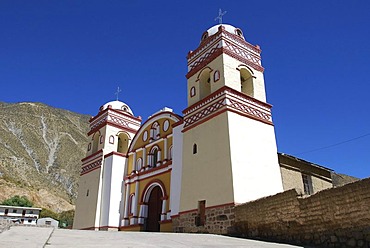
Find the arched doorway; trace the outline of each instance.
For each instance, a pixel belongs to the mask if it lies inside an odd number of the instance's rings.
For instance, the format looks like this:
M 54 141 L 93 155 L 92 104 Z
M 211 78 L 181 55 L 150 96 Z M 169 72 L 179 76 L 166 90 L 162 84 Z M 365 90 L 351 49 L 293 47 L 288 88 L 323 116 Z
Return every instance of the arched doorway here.
M 152 190 L 149 197 L 148 204 L 148 213 L 146 223 L 146 231 L 153 232 L 159 232 L 160 230 L 160 225 L 159 223 L 162 210 L 162 197 L 163 197 L 161 188 L 159 186 L 155 186 Z

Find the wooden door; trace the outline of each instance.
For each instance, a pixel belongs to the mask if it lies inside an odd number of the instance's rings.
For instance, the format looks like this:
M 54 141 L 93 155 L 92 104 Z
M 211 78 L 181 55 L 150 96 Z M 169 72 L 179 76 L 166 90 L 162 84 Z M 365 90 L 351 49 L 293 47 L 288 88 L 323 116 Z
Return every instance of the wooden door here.
M 148 203 L 148 214 L 146 226 L 146 231 L 155 232 L 161 231 L 160 230 L 160 225 L 159 223 L 162 210 L 162 202 L 161 197 L 162 199 L 162 193 L 160 187 L 156 186 L 157 187 L 154 187 L 150 195 Z

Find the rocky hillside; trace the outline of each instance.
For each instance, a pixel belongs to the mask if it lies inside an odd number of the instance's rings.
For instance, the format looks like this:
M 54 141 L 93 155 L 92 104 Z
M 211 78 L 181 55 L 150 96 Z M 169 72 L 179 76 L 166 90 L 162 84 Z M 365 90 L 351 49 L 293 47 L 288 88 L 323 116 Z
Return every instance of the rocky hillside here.
M 40 103 L 25 103 L 9 104 L 0 102 L 0 201 L 16 194 L 25 195 L 39 206 L 46 207 L 58 212 L 71 209 L 77 194 L 77 186 L 81 161 L 86 154 L 88 125 L 89 116 L 51 107 Z

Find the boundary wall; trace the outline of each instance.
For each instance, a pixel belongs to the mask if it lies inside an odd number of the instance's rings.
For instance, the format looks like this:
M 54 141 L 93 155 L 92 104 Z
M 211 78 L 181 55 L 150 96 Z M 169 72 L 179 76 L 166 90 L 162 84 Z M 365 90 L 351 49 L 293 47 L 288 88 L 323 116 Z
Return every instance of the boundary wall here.
M 341 187 L 327 189 L 310 196 L 302 196 L 301 192 L 295 189 L 290 190 L 240 205 L 234 207 L 235 217 L 235 221 L 233 231 L 235 231 L 234 235 L 241 237 L 250 238 L 305 245 L 311 245 L 317 247 L 370 247 L 370 177 Z

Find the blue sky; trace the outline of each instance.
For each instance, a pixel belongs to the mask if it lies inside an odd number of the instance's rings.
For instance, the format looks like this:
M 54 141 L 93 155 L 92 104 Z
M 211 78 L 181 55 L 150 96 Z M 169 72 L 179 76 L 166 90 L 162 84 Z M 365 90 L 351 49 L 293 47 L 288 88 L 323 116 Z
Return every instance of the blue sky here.
M 114 94 L 118 86 L 122 89 L 119 99 L 129 104 L 136 116 L 142 116 L 144 120 L 150 115 L 165 106 L 173 108 L 179 114 L 186 106 L 186 56 L 188 51 L 196 48 L 203 32 L 217 23 L 215 19 L 219 8 L 227 11 L 223 22 L 241 28 L 247 41 L 261 46 L 268 102 L 272 104 L 278 150 L 344 173 L 362 178 L 370 176 L 370 117 L 369 112 L 370 72 L 370 1 L 350 1 L 328 0 L 298 1 L 294 0 L 276 1 L 219 1 L 104 1 L 52 0 L 38 1 L 0 0 L 0 29 L 2 34 L 0 41 L 0 101 L 11 103 L 27 101 L 38 102 L 84 114 L 95 115 L 101 105 L 116 98 Z

